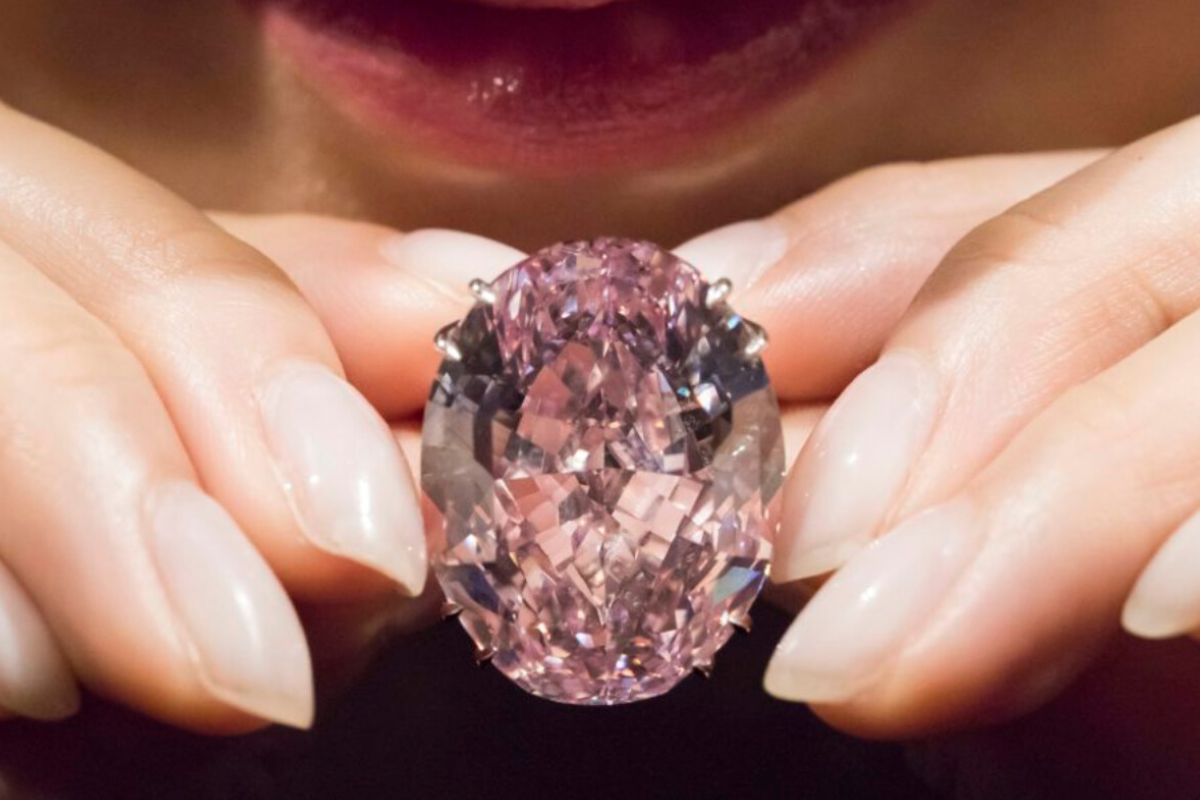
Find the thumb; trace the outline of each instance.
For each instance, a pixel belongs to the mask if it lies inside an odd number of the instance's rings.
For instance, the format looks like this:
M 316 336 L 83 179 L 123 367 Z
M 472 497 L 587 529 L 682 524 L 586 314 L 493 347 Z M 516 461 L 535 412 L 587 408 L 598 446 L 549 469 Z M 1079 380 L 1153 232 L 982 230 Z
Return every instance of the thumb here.
M 472 278 L 490 279 L 525 256 L 521 251 L 480 236 L 433 228 L 404 234 L 378 225 L 310 215 L 248 215 L 213 212 L 212 218 L 229 232 L 264 253 L 290 277 L 319 316 L 335 346 L 348 378 L 386 418 L 395 419 L 420 411 L 441 357 L 431 342 L 438 328 L 462 316 L 473 300 L 467 287 Z
M 759 221 L 733 224 L 679 246 L 675 252 L 712 278 L 729 277 L 734 286 L 733 300 L 738 311 L 762 325 L 775 343 L 763 355 L 773 383 L 782 401 L 804 401 L 833 397 L 872 361 L 924 282 L 955 242 L 977 225 L 1097 159 L 1098 152 L 1084 151 L 1029 155 L 976 157 L 923 164 L 900 164 L 873 168 L 842 180 Z

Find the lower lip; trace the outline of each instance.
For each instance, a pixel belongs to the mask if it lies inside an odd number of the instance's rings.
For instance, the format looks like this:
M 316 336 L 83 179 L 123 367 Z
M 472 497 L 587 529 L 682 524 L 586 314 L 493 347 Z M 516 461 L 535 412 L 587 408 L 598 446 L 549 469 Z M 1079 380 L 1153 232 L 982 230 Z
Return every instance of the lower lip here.
M 444 153 L 458 162 L 488 168 L 518 167 L 553 173 L 585 171 L 674 160 L 755 118 L 757 114 L 794 95 L 849 48 L 912 3 L 908 0 L 632 0 L 584 10 L 508 9 L 439 0 L 256 0 L 267 35 L 315 90 L 369 127 Z

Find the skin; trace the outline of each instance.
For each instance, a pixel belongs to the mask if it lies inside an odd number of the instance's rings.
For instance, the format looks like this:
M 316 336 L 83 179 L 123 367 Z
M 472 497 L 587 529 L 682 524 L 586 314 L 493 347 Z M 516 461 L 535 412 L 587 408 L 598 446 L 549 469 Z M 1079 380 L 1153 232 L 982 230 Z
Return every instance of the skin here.
M 301 607 L 318 665 L 361 650 L 381 627 L 422 625 L 437 604 L 414 562 L 372 546 L 350 553 L 313 544 L 271 461 L 272 439 L 253 404 L 279 363 L 316 365 L 391 423 L 406 450 L 434 359 L 428 338 L 468 303 L 453 267 L 465 259 L 486 279 L 522 250 L 564 237 L 616 231 L 671 243 L 753 216 L 787 244 L 755 283 L 734 269 L 737 306 L 773 333 L 768 367 L 789 408 L 789 452 L 795 453 L 825 409 L 881 352 L 915 354 L 937 377 L 936 418 L 900 491 L 876 499 L 880 516 L 844 537 L 889 545 L 890 531 L 927 509 L 960 500 L 971 507 L 950 536 L 968 552 L 923 626 L 880 633 L 878 652 L 845 651 L 843 663 L 804 661 L 823 629 L 852 626 L 874 580 L 907 599 L 918 591 L 924 570 L 880 577 L 878 550 L 847 551 L 828 567 L 853 559 L 798 620 L 767 675 L 768 691 L 812 703 L 837 727 L 866 736 L 912 736 L 1010 717 L 1039 706 L 1065 688 L 1119 629 L 1122 603 L 1160 545 L 1200 506 L 1200 439 L 1189 415 L 1200 291 L 1194 282 L 1200 123 L 1189 121 L 1200 93 L 1199 9 L 1191 2 L 1063 4 L 930 2 L 822 78 L 822 91 L 802 92 L 744 129 L 683 152 L 676 161 L 569 180 L 502 170 L 486 179 L 350 123 L 287 70 L 236 4 L 97 4 L 65 13 L 52 2 L 18 1 L 0 31 L 0 313 L 3 362 L 20 366 L 0 377 L 0 434 L 19 444 L 0 451 L 0 596 L 14 612 L 0 629 L 30 660 L 0 676 L 0 707 L 31 717 L 64 717 L 76 706 L 76 681 L 169 722 L 206 731 L 244 731 L 270 720 L 306 725 L 313 707 L 307 673 L 288 688 L 253 682 L 278 648 L 305 647 L 289 597 Z M 218 506 L 233 540 L 205 591 L 252 592 L 263 616 L 286 640 L 255 641 L 263 663 L 229 662 L 192 613 L 159 548 L 152 507 L 164 481 Z M 815 473 L 795 469 L 786 490 L 780 580 L 811 577 L 795 568 Z M 705 271 L 721 268 L 712 239 L 703 237 L 688 252 Z M 787 605 L 810 592 L 796 581 L 776 594 Z M 397 234 L 433 225 L 496 238 L 425 232 Z M 593 199 L 585 210 L 562 200 L 581 191 Z M 819 429 L 806 454 L 833 438 Z M 829 683 L 859 673 L 853 687 Z M 394 513 L 417 516 L 414 500 Z

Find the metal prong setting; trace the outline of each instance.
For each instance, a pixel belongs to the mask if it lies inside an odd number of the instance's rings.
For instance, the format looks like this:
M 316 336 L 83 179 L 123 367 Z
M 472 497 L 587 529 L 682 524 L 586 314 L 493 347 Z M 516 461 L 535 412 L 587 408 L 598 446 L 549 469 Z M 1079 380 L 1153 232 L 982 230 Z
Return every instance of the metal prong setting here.
M 463 608 L 457 603 L 450 601 L 446 601 L 442 603 L 441 610 L 441 616 L 443 620 L 457 615 L 462 612 Z
M 748 613 L 743 612 L 733 616 L 730 620 L 731 624 L 736 628 L 746 633 L 750 633 L 752 629 L 752 621 Z
M 477 648 L 474 655 L 475 659 L 477 665 L 482 666 L 492 659 L 496 653 L 495 647 L 487 647 L 485 648 Z
M 768 345 L 769 341 L 765 330 L 758 328 L 754 328 L 752 337 L 746 344 L 743 349 L 743 354 L 748 357 L 753 357 L 762 353 Z
M 694 670 L 700 674 L 706 679 L 711 677 L 713 670 L 713 665 L 711 661 L 699 661 L 694 664 Z
M 723 302 L 729 295 L 733 288 L 732 282 L 727 278 L 720 278 L 708 286 L 705 293 L 704 302 L 706 307 L 712 308 Z
M 458 322 L 446 325 L 435 334 L 434 343 L 438 350 L 444 354 L 447 358 L 456 361 L 462 360 L 462 353 L 453 338 Z
M 469 286 L 469 290 L 476 299 L 487 304 L 494 304 L 496 297 L 495 292 L 489 283 L 481 279 L 477 278 L 470 281 Z

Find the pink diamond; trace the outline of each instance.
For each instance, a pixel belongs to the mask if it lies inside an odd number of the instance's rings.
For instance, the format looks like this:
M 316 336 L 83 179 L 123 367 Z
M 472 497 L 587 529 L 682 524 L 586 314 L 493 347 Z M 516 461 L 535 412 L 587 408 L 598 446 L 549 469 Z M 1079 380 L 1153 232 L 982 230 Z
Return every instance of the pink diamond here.
M 695 269 L 650 243 L 612 239 L 549 246 L 501 275 L 464 319 L 450 330 L 448 356 L 433 386 L 424 419 L 423 484 L 435 538 L 435 570 L 449 602 L 462 609 L 460 620 L 482 653 L 508 677 L 533 694 L 568 703 L 614 704 L 662 694 L 695 669 L 706 670 L 766 581 L 784 461 L 778 406 L 757 352 L 762 333 L 721 301 Z

